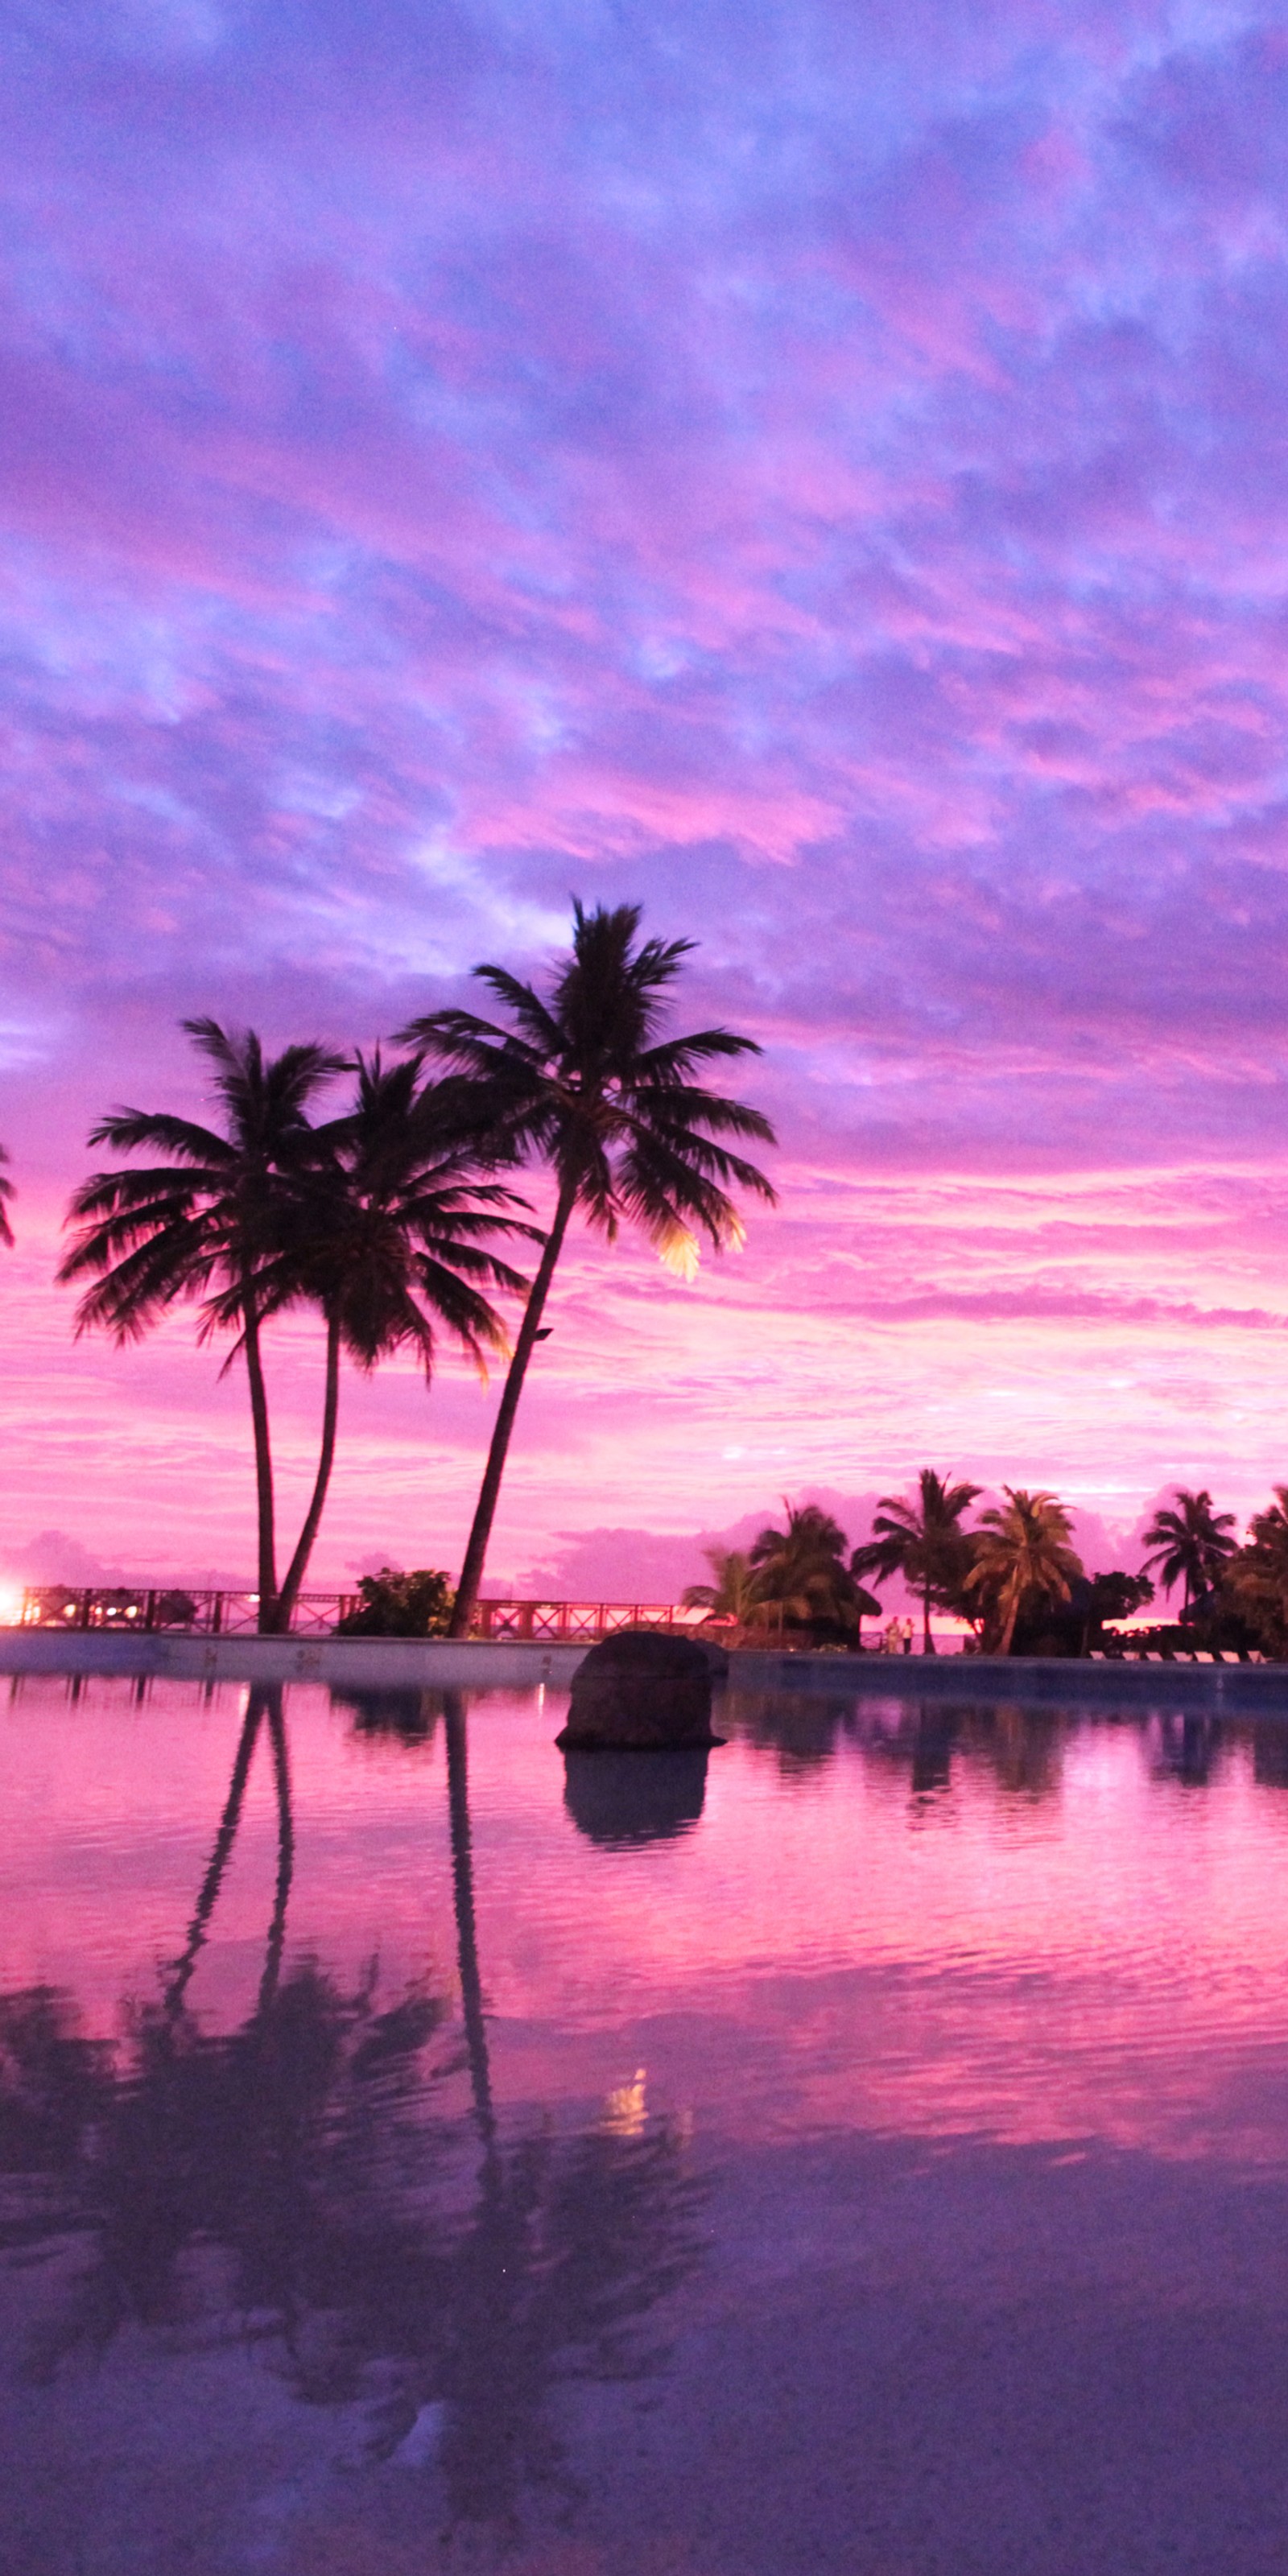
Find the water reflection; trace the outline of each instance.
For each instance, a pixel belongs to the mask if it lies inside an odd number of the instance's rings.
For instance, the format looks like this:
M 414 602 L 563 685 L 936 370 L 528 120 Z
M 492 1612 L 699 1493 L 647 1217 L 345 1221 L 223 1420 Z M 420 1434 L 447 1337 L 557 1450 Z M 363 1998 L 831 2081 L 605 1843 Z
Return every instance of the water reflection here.
M 459 1692 L 444 1694 L 451 1860 L 470 2112 L 457 2109 L 449 2000 L 424 1981 L 382 2000 L 375 1968 L 348 1985 L 310 1957 L 283 1968 L 295 1849 L 289 1746 L 280 1688 L 250 1693 L 221 1814 L 183 1948 L 153 2002 L 122 2009 L 119 2042 L 87 2037 L 71 1994 L 40 1987 L 0 1997 L 0 2247 L 34 2249 L 73 2241 L 81 2251 L 75 2281 L 55 2299 L 27 2355 L 30 2376 L 48 2382 L 82 2353 L 101 2362 L 126 2327 L 166 2336 L 171 2351 L 225 2340 L 251 2346 L 305 2403 L 353 2409 L 358 2456 L 435 2468 L 448 2519 L 516 2520 L 526 2485 L 566 2482 L 550 2399 L 561 2381 L 636 2377 L 657 2367 L 665 2349 L 650 2319 L 699 2258 L 698 2188 L 681 2128 L 646 2111 L 642 2086 L 630 2120 L 611 2101 L 591 2129 L 561 2134 L 544 2114 L 501 2123 L 494 2110 L 475 1914 L 465 1704 Z M 203 2026 L 191 1994 L 238 1835 L 257 1752 L 268 1744 L 277 1822 L 277 1868 L 256 2004 L 241 2026 L 220 2035 Z
M 1170 1778 L 1189 1786 L 1204 1787 L 1210 1783 L 1223 1746 L 1224 1732 L 1220 1718 L 1206 1712 L 1162 1712 L 1153 1722 L 1156 1776 Z
M 691 1830 L 703 1815 L 709 1754 L 705 1747 L 640 1752 L 607 1748 L 565 1750 L 565 1805 L 577 1828 L 592 1841 L 614 1850 L 675 1839 Z
M 728 1696 L 725 1712 L 742 1738 L 756 1748 L 776 1753 L 778 1773 L 785 1783 L 802 1782 L 816 1774 L 833 1757 L 842 1738 L 861 1732 L 853 1699 L 826 1696 L 822 1691 L 739 1689 Z
M 439 1690 L 402 1686 L 369 1687 L 331 1685 L 330 1704 L 350 1712 L 356 1736 L 394 1739 L 410 1746 L 428 1746 L 433 1740 L 442 1711 L 443 1693 Z

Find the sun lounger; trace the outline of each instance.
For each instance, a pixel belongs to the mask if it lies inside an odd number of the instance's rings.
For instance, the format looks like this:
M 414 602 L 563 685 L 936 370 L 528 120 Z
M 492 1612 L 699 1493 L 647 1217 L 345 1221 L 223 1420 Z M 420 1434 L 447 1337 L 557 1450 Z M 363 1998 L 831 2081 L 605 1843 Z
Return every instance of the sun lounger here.
M 1212 1664 L 1218 1659 L 1212 1652 L 1196 1651 L 1191 1659 L 1197 1664 Z
M 1107 1659 L 1102 1650 L 1089 1650 L 1088 1659 L 1098 1661 Z

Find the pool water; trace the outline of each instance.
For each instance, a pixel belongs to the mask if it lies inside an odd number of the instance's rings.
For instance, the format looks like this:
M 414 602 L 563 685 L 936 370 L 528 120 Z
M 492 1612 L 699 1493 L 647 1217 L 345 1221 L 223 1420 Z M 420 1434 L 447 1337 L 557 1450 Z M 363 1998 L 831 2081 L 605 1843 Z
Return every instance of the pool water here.
M 0 2439 L 2 2576 L 406 2576 L 495 2567 L 522 2576 L 1011 2576 L 1282 2572 L 1288 2561 L 1288 1715 L 1251 1720 L 791 1694 L 728 1694 L 711 1756 L 560 1756 L 564 1695 L 331 1691 L 24 1678 L 0 1706 Z

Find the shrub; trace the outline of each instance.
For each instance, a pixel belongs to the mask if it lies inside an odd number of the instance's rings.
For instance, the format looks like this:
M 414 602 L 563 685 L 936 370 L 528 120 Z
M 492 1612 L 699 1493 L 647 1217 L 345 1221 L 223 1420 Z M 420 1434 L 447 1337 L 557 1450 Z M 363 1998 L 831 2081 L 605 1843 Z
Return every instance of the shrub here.
M 405 1572 L 386 1566 L 377 1575 L 362 1578 L 359 1585 L 360 1606 L 337 1623 L 337 1635 L 421 1637 L 445 1633 L 456 1596 L 445 1571 L 421 1569 Z

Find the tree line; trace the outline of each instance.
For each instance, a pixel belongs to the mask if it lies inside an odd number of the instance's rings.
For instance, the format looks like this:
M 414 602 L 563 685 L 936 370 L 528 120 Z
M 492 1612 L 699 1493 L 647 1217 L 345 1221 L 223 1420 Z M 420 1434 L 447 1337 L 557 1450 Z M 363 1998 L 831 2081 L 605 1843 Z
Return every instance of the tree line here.
M 516 1415 L 561 1252 L 574 1214 L 610 1243 L 632 1225 L 678 1275 L 693 1276 L 703 1239 L 717 1252 L 743 1238 L 736 1193 L 774 1204 L 772 1184 L 740 1147 L 776 1141 L 762 1112 L 707 1085 L 710 1067 L 762 1052 L 752 1039 L 720 1026 L 672 1036 L 663 1029 L 672 989 L 694 942 L 641 937 L 640 906 L 588 909 L 574 902 L 571 943 L 543 994 L 496 963 L 474 969 L 500 1016 L 454 1008 L 417 1015 L 395 1036 L 396 1057 L 299 1042 L 270 1057 L 253 1031 L 234 1033 L 207 1016 L 181 1023 L 212 1071 L 216 1116 L 209 1126 L 169 1111 L 115 1108 L 94 1126 L 89 1143 L 122 1158 L 83 1181 L 70 1203 L 71 1244 L 57 1276 L 82 1288 L 76 1331 L 105 1330 L 118 1345 L 138 1341 L 179 1304 L 196 1303 L 201 1340 L 229 1336 L 228 1366 L 245 1368 L 256 1474 L 258 1625 L 268 1634 L 287 1627 L 317 1539 L 335 1462 L 343 1359 L 365 1374 L 396 1353 L 410 1350 L 430 1383 L 444 1336 L 482 1371 L 496 1357 L 506 1373 L 447 1633 L 469 1633 Z M 326 1333 L 317 1471 L 301 1527 L 281 1576 L 265 1335 L 276 1317 L 303 1309 L 317 1313 Z M 555 1191 L 551 1222 L 540 1226 L 512 1181 L 527 1167 L 547 1173 Z M 11 1182 L 0 1174 L 0 1238 L 9 1243 Z M 519 1318 L 513 1340 L 496 1296 L 513 1300 Z M 331 1086 L 348 1078 L 348 1097 L 334 1110 Z M 531 1276 L 513 1265 L 531 1247 Z
M 784 1504 L 785 1527 L 766 1526 L 746 1551 L 709 1549 L 712 1582 L 689 1587 L 684 1601 L 752 1632 L 791 1629 L 819 1644 L 860 1641 L 863 1617 L 880 1615 L 881 1605 L 863 1583 L 900 1577 L 921 1601 L 923 1651 L 933 1654 L 932 1610 L 967 1620 L 979 1652 L 1085 1653 L 1093 1636 L 1154 1601 L 1156 1577 L 1167 1594 L 1181 1588 L 1180 1623 L 1196 1645 L 1288 1653 L 1288 1485 L 1276 1486 L 1272 1503 L 1252 1518 L 1243 1544 L 1236 1542 L 1234 1514 L 1215 1511 L 1210 1491 L 1175 1488 L 1173 1504 L 1159 1506 L 1144 1534 L 1141 1570 L 1088 1573 L 1073 1544 L 1070 1512 L 1051 1491 L 1004 1487 L 1002 1503 L 985 1509 L 971 1528 L 965 1518 L 984 1488 L 927 1467 L 919 1471 L 915 1494 L 881 1496 L 870 1541 L 851 1550 L 839 1523 L 820 1506 Z

